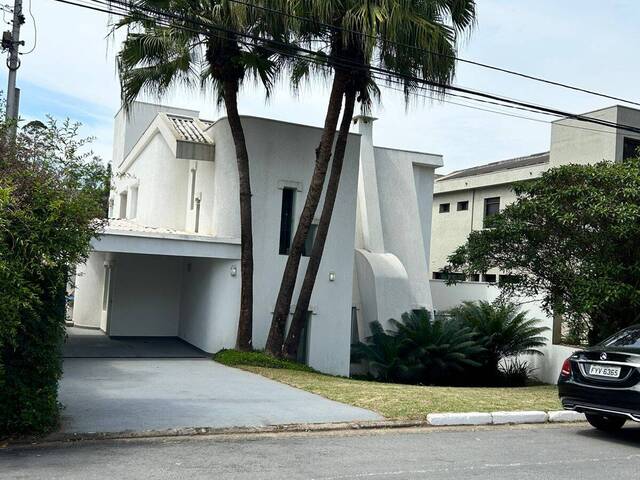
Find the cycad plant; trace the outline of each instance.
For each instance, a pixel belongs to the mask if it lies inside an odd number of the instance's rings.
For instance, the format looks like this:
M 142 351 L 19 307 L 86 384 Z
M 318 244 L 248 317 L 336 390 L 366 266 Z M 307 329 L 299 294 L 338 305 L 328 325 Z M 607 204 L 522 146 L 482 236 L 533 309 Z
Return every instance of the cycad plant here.
M 368 337 L 365 342 L 354 345 L 355 358 L 361 358 L 368 361 L 371 375 L 378 380 L 417 384 L 451 384 L 458 383 L 468 369 L 481 366 L 475 359 L 485 351 L 471 328 L 462 326 L 455 320 L 444 318 L 432 320 L 430 312 L 422 309 L 402 314 L 401 321 L 390 320 L 393 329 L 385 331 L 377 320 L 371 323 L 372 336 Z
M 322 56 L 326 65 L 334 72 L 332 92 L 329 101 L 322 139 L 318 148 L 316 166 L 282 279 L 266 350 L 274 354 L 281 354 L 281 348 L 286 356 L 295 357 L 325 245 L 339 184 L 348 133 L 348 128 L 356 98 L 367 108 L 371 91 L 377 91 L 375 80 L 395 84 L 394 77 L 377 77 L 369 67 L 374 64 L 403 77 L 400 81 L 407 103 L 420 85 L 409 77 L 419 77 L 432 83 L 432 93 L 441 94 L 454 77 L 457 36 L 472 26 L 475 20 L 475 0 L 469 0 L 347 0 L 340 2 L 327 2 L 315 0 L 304 0 L 297 3 L 299 17 L 314 19 L 315 23 L 301 22 L 298 32 L 299 42 L 313 47 L 323 43 L 328 54 Z M 345 106 L 340 130 L 336 142 L 325 200 L 307 268 L 286 342 L 283 347 L 284 331 L 289 312 L 304 243 L 317 208 L 331 157 L 331 149 L 343 97 Z M 302 61 L 302 70 L 309 68 L 309 61 Z
M 483 362 L 483 369 L 487 376 L 496 378 L 499 371 L 499 366 L 502 360 L 524 354 L 543 355 L 539 349 L 546 345 L 547 340 L 544 334 L 550 328 L 542 326 L 539 319 L 529 318 L 527 311 L 521 311 L 517 304 L 505 301 L 488 302 L 484 301 L 466 302 L 451 310 L 450 314 L 463 325 L 474 330 L 482 341 L 486 349 Z
M 131 3 L 129 14 L 116 24 L 115 29 L 126 28 L 127 36 L 117 58 L 120 76 L 123 102 L 126 108 L 143 92 L 159 98 L 175 85 L 209 90 L 215 95 L 218 105 L 224 104 L 234 143 L 238 167 L 241 237 L 241 300 L 236 348 L 248 351 L 252 346 L 253 288 L 253 248 L 249 159 L 243 129 L 238 110 L 238 92 L 247 78 L 259 80 L 269 93 L 281 67 L 280 58 L 262 45 L 243 41 L 245 34 L 281 41 L 287 41 L 286 16 L 270 15 L 241 3 L 228 0 L 137 0 Z

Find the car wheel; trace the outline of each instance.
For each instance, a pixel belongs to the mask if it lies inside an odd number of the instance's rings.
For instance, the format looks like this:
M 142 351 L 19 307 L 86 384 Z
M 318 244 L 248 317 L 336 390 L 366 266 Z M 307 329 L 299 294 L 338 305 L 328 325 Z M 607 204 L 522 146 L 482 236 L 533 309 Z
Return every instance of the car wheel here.
M 588 422 L 594 427 L 600 430 L 610 432 L 616 431 L 620 429 L 625 424 L 626 420 L 624 417 L 612 416 L 605 416 L 603 415 L 586 413 L 585 415 Z

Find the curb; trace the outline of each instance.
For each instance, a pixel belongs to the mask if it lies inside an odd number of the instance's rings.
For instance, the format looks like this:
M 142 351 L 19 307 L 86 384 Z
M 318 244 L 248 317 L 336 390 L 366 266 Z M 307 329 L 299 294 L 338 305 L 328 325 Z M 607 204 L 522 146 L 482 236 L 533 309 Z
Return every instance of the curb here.
M 476 412 L 428 414 L 426 420 L 391 420 L 356 422 L 293 424 L 253 427 L 190 427 L 159 430 L 73 433 L 58 432 L 37 438 L 33 437 L 16 439 L 9 443 L 13 446 L 53 443 L 66 443 L 84 441 L 161 438 L 200 436 L 235 435 L 291 433 L 323 432 L 360 430 L 393 429 L 456 426 L 511 425 L 538 423 L 567 423 L 582 422 L 586 420 L 583 414 L 571 411 L 516 411 L 514 412 Z

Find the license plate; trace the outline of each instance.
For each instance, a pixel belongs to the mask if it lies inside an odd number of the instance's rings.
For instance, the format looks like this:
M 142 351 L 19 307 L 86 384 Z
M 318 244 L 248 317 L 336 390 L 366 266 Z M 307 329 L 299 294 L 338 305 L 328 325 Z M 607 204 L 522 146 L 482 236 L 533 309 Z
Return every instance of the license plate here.
M 591 365 L 589 369 L 589 374 L 594 376 L 598 376 L 612 378 L 617 378 L 620 376 L 621 368 L 619 367 L 612 367 L 596 365 Z

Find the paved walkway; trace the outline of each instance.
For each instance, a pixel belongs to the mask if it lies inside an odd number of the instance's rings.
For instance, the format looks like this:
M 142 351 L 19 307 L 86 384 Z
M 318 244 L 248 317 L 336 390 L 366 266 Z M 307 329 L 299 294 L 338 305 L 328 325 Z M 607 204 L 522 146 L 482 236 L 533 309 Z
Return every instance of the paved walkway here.
M 318 423 L 382 419 L 376 413 L 346 405 L 272 381 L 260 376 L 221 365 L 207 358 L 176 358 L 176 344 L 166 341 L 170 358 L 144 358 L 147 347 L 140 339 L 127 344 L 132 358 L 98 357 L 74 355 L 64 360 L 64 373 L 60 386 L 60 400 L 65 407 L 63 411 L 63 432 L 110 432 L 152 430 L 187 427 L 263 426 L 296 423 Z M 120 345 L 113 348 L 99 347 L 104 354 L 121 350 Z M 161 350 L 156 343 L 150 350 L 154 357 L 160 357 Z M 99 344 L 111 341 L 105 337 L 93 340 Z M 73 347 L 72 352 L 78 353 L 79 349 Z M 194 352 L 188 350 L 187 355 L 193 356 Z M 186 348 L 182 342 L 174 341 Z

